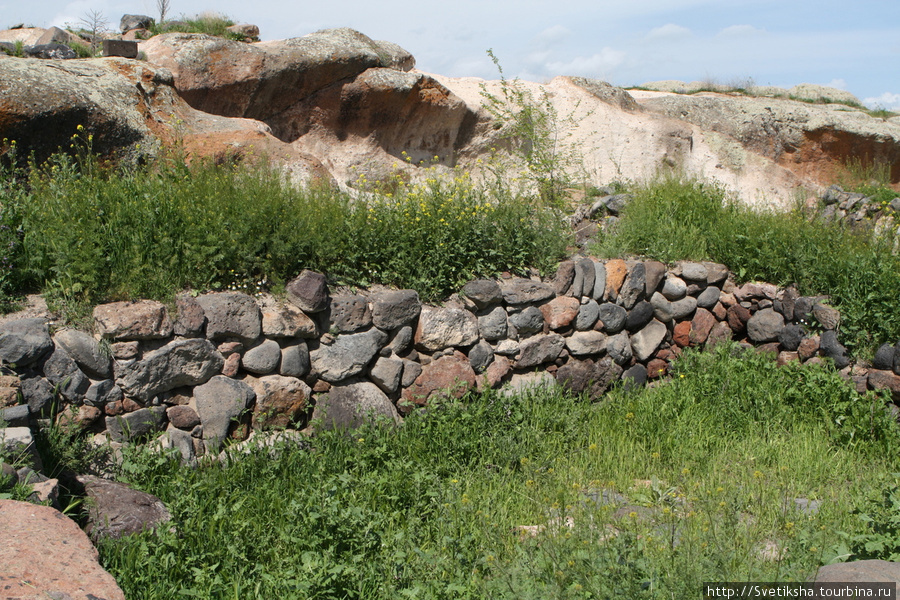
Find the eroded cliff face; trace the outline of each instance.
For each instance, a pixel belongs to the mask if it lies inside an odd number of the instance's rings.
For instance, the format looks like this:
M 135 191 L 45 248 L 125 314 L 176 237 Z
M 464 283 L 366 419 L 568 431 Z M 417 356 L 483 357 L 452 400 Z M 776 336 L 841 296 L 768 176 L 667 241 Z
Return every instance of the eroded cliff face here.
M 319 32 L 295 39 L 247 44 L 199 34 L 163 34 L 139 44 L 148 62 L 115 58 L 61 61 L 0 57 L 0 138 L 17 139 L 24 156 L 33 151 L 39 159 L 68 144 L 79 124 L 94 135 L 94 151 L 130 161 L 177 143 L 191 154 L 219 158 L 264 154 L 287 169 L 297 181 L 326 178 L 350 188 L 361 173 L 371 182 L 403 170 L 409 178 L 424 176 L 420 160 L 439 171 L 461 166 L 477 177 L 488 175 L 484 165 L 513 146 L 504 135 L 504 128 L 484 106 L 486 94 L 502 98 L 502 82 L 448 77 L 416 71 L 414 57 L 395 44 L 376 41 L 347 28 Z M 900 125 L 844 104 L 810 104 L 787 99 L 719 93 L 684 94 L 642 90 L 628 91 L 586 78 L 559 77 L 546 84 L 516 82 L 535 102 L 545 99 L 557 116 L 558 144 L 580 160 L 568 167 L 571 178 L 598 185 L 615 180 L 641 180 L 669 168 L 719 182 L 749 204 L 786 208 L 800 194 L 831 184 L 851 163 L 887 166 L 893 183 L 900 184 Z M 522 166 L 513 153 L 503 167 L 513 178 Z

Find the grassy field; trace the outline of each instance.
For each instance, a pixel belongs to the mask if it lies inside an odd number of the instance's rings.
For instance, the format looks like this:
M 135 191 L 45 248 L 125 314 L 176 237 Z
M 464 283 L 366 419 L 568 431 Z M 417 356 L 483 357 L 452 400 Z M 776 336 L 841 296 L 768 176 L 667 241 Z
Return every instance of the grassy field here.
M 672 381 L 654 388 L 630 392 L 617 390 L 597 404 L 550 390 L 509 397 L 494 393 L 467 396 L 462 402 L 433 406 L 394 429 L 374 427 L 345 434 L 325 433 L 311 440 L 308 448 L 283 447 L 276 459 L 261 451 L 232 462 L 191 469 L 149 452 L 133 451 L 125 464 L 124 478 L 163 499 L 175 516 L 176 533 L 145 534 L 101 545 L 101 559 L 131 599 L 176 598 L 696 598 L 703 581 L 802 581 L 822 564 L 864 552 L 864 543 L 878 537 L 853 511 L 867 511 L 897 480 L 897 426 L 886 416 L 881 398 L 856 394 L 836 373 L 822 366 L 777 368 L 772 358 L 722 345 L 713 353 L 689 352 L 679 361 Z M 803 513 L 797 499 L 818 500 L 818 512 Z

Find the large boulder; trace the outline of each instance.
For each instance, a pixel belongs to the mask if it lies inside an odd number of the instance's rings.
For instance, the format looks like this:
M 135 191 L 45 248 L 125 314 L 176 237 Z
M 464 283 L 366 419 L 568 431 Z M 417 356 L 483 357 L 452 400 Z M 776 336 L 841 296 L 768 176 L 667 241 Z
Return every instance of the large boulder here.
M 0 500 L 0 563 L 3 567 L 0 577 L 0 587 L 5 598 L 70 598 L 74 600 L 102 599 L 107 600 L 125 600 L 125 596 L 111 575 L 100 566 L 98 552 L 87 536 L 76 523 L 52 507 L 11 500 Z
M 176 88 L 190 105 L 205 112 L 231 117 L 244 117 L 266 121 L 279 115 L 298 102 L 335 83 L 350 79 L 372 67 L 391 67 L 399 55 L 394 44 L 386 48 L 362 33 L 348 28 L 322 30 L 299 38 L 248 44 L 205 34 L 172 33 L 155 36 L 139 45 L 151 63 L 167 68 L 173 73 Z
M 78 134 L 85 145 L 92 134 L 91 149 L 102 156 L 133 163 L 156 154 L 164 145 L 177 143 L 189 154 L 222 158 L 248 155 L 252 149 L 257 154 L 265 153 L 273 160 L 291 169 L 292 177 L 298 181 L 328 177 L 320 162 L 275 138 L 265 124 L 245 119 L 229 119 L 194 110 L 179 96 L 170 71 L 142 61 L 108 57 L 101 59 L 67 61 L 24 59 L 0 59 L 0 79 L 5 83 L 0 101 L 0 139 L 16 140 L 23 165 L 32 154 L 40 162 L 60 149 L 68 149 L 74 135 Z

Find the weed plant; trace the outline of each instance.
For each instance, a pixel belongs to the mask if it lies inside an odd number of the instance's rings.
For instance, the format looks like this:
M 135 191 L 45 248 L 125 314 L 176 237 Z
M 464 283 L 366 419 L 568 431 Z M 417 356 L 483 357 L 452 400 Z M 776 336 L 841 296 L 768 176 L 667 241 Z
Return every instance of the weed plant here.
M 638 391 L 617 390 L 598 404 L 545 389 L 508 397 L 493 392 L 429 406 L 396 428 L 369 427 L 351 432 L 322 433 L 311 440 L 312 447 L 283 446 L 275 459 L 266 450 L 190 470 L 157 453 L 134 450 L 124 463 L 124 476 L 135 485 L 161 497 L 173 513 L 177 532 L 148 533 L 103 544 L 100 558 L 130 599 L 185 597 L 206 598 L 688 598 L 696 595 L 704 581 L 804 581 L 823 563 L 840 558 L 844 538 L 865 530 L 848 512 L 864 502 L 870 486 L 896 469 L 896 431 L 877 397 L 859 395 L 833 371 L 821 366 L 778 369 L 770 356 L 740 353 L 736 346 L 721 345 L 715 353 L 685 353 L 670 384 Z M 797 498 L 818 500 L 821 510 L 807 514 L 798 509 Z
M 342 283 L 362 285 L 379 283 L 417 289 L 424 298 L 433 299 L 456 291 L 467 279 L 536 266 L 549 269 L 564 252 L 567 238 L 561 217 L 524 197 L 485 192 L 463 176 L 447 182 L 434 179 L 420 186 L 403 186 L 393 195 L 368 195 L 359 201 L 327 187 L 293 188 L 277 170 L 261 165 L 221 165 L 197 161 L 190 167 L 174 157 L 144 168 L 116 169 L 104 167 L 89 151 L 89 140 L 75 138 L 75 155 L 58 154 L 45 164 L 6 175 L 15 182 L 0 187 L 3 210 L 0 237 L 16 243 L 6 248 L 16 279 L 0 279 L 8 296 L 30 287 L 47 291 L 59 303 L 70 306 L 141 297 L 167 300 L 180 288 L 224 290 L 246 282 L 268 281 L 277 287 L 307 267 L 324 272 Z
M 842 315 L 843 342 L 853 349 L 869 348 L 880 342 L 896 342 L 900 337 L 900 314 L 896 310 L 896 300 L 900 295 L 900 257 L 893 253 L 893 239 L 811 218 L 798 207 L 789 213 L 758 212 L 730 200 L 722 189 L 714 185 L 672 176 L 665 176 L 633 190 L 634 201 L 627 206 L 613 233 L 601 241 L 596 251 L 609 256 L 636 253 L 668 262 L 684 259 L 716 261 L 727 265 L 741 281 L 762 280 L 782 285 L 795 283 L 803 295 L 828 294 Z

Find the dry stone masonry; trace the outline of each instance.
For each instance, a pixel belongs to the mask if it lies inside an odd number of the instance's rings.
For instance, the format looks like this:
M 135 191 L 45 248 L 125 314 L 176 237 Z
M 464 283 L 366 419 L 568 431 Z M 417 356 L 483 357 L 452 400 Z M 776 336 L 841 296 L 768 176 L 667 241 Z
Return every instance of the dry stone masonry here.
M 330 294 L 324 275 L 306 270 L 288 284 L 284 300 L 228 292 L 178 296 L 174 315 L 162 302 L 116 302 L 94 308 L 94 334 L 65 328 L 54 332 L 44 319 L 23 319 L 0 325 L 0 361 L 15 375 L 0 377 L 1 418 L 15 427 L 6 430 L 5 443 L 27 444 L 33 419 L 54 418 L 95 433 L 100 441 L 119 443 L 162 436 L 162 445 L 177 449 L 187 462 L 220 449 L 227 439 L 245 439 L 251 432 L 286 428 L 351 427 L 375 416 L 396 423 L 408 412 L 441 396 L 459 397 L 469 390 L 551 384 L 598 398 L 619 379 L 632 386 L 663 377 L 683 350 L 732 340 L 777 354 L 778 362 L 830 360 L 861 388 L 889 389 L 900 402 L 900 348 L 888 344 L 879 349 L 871 369 L 853 367 L 837 336 L 841 317 L 824 296 L 800 296 L 797 290 L 754 281 L 737 286 L 723 264 L 680 262 L 670 267 L 655 261 L 577 257 L 562 262 L 553 278 L 516 278 L 471 281 L 441 306 L 424 305 L 412 289 Z

